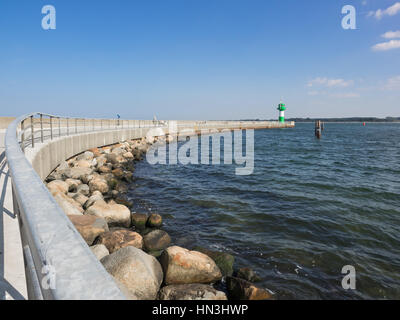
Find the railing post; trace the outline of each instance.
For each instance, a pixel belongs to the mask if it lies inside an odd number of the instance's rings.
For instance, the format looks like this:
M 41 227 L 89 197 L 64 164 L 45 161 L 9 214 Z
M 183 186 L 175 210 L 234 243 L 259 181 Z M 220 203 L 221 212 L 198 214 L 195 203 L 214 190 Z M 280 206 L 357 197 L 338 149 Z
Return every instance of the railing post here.
M 30 116 L 31 120 L 31 140 L 32 148 L 34 148 L 34 125 L 33 120 L 33 116 L 34 115 Z
M 93 124 L 93 131 L 95 131 L 95 119 L 92 120 Z
M 66 118 L 67 126 L 67 134 L 69 137 L 69 118 Z
M 81 119 L 83 120 L 83 132 L 86 132 L 86 123 L 85 119 Z
M 25 133 L 24 133 L 25 131 L 24 124 L 25 118 L 23 121 L 22 119 L 21 126 L 21 148 L 24 153 L 25 148 L 24 143 L 25 137 Z
M 58 117 L 59 131 L 59 137 L 61 137 L 61 119 L 62 118 Z
M 78 120 L 79 119 L 75 118 L 75 131 L 76 135 L 78 131 L 77 132 L 78 128 L 77 130 L 78 126 Z
M 42 144 L 44 142 L 43 127 L 43 116 L 44 115 L 40 114 L 40 119 L 41 135 L 41 140 Z
M 52 118 L 54 117 L 50 116 L 50 125 L 51 137 L 51 141 L 53 138 L 53 129 Z

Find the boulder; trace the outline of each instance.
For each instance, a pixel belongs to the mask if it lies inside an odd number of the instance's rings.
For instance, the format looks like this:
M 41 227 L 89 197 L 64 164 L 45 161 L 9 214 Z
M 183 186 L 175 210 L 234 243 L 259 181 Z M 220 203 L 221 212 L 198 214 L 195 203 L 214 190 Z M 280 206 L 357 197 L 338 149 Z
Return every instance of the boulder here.
M 124 177 L 124 172 L 121 168 L 117 168 L 113 170 L 112 169 L 112 174 L 118 179 L 120 179 Z
M 81 206 L 83 206 L 89 198 L 84 195 L 80 193 L 76 193 L 73 197 L 74 200 L 78 202 Z
M 68 184 L 69 189 L 67 190 L 70 192 L 76 192 L 77 188 L 81 183 L 82 185 L 82 182 L 80 180 L 76 179 L 71 179 L 69 178 L 64 181 Z
M 100 156 L 96 158 L 97 162 L 97 168 L 99 168 L 103 166 L 107 163 L 107 160 L 105 156 L 103 155 L 101 156 Z
M 250 282 L 257 282 L 261 281 L 261 279 L 251 268 L 245 267 L 244 268 L 240 268 L 236 273 L 236 277 L 239 278 L 243 279 Z
M 131 152 L 127 152 L 122 155 L 125 159 L 129 159 L 130 160 L 134 158 L 133 154 Z
M 140 230 L 144 230 L 146 226 L 146 223 L 148 218 L 147 214 L 139 213 L 132 213 L 132 223 L 135 228 Z
M 132 208 L 133 206 L 133 201 L 129 200 L 126 196 L 122 195 L 121 195 L 115 190 L 113 190 L 114 201 L 119 204 L 121 204 L 127 206 L 128 208 Z
M 182 284 L 178 285 L 169 285 L 162 288 L 159 293 L 158 298 L 160 300 L 227 300 L 226 294 L 224 292 L 216 290 L 212 286 L 204 284 Z
M 86 175 L 90 175 L 93 171 L 91 168 L 75 167 L 71 168 L 68 168 L 60 171 L 64 179 L 70 178 L 75 179 L 81 179 L 82 176 Z
M 93 157 L 97 157 L 96 158 L 100 156 L 102 155 L 100 154 L 102 154 L 100 149 L 96 147 L 97 148 L 92 148 L 87 151 L 89 151 L 93 153 Z
M 91 179 L 89 183 L 90 192 L 99 191 L 103 194 L 107 193 L 109 191 L 109 187 L 107 181 L 104 179 L 100 177 L 96 177 L 92 179 Z
M 171 242 L 171 239 L 167 232 L 157 229 L 159 230 L 156 230 L 152 231 L 144 236 L 143 240 L 145 249 L 148 251 L 157 251 L 165 249 Z
M 106 158 L 108 162 L 110 162 L 112 164 L 117 164 L 119 163 L 117 155 L 113 153 L 108 153 L 107 155 L 106 153 Z
M 251 283 L 245 280 L 239 278 L 227 276 L 226 278 L 226 282 L 229 298 L 235 300 L 268 300 L 273 299 L 273 296 L 266 290 L 262 288 L 257 287 Z
M 98 244 L 90 247 L 90 248 L 97 258 L 100 260 L 104 257 L 110 254 L 107 248 L 102 244 Z
M 101 192 L 97 191 L 94 191 L 93 193 L 84 204 L 83 207 L 85 210 L 89 208 L 91 206 L 97 201 L 102 200 L 104 200 L 104 198 Z
M 69 185 L 65 182 L 61 180 L 53 180 L 47 184 L 47 187 L 52 194 L 54 194 L 60 192 L 66 195 L 69 190 Z
M 122 229 L 104 233 L 100 235 L 96 243 L 105 245 L 110 253 L 112 253 L 120 249 L 128 246 L 132 246 L 141 250 L 143 246 L 143 239 L 141 235 L 135 232 L 126 229 Z
M 196 247 L 195 246 L 194 250 L 201 252 L 207 255 L 214 260 L 214 261 L 219 268 L 223 276 L 230 276 L 233 274 L 233 270 L 234 258 L 233 256 L 227 253 L 223 252 L 209 250 L 204 248 Z
M 150 227 L 154 227 L 158 228 L 162 226 L 162 217 L 158 214 L 153 213 L 148 217 L 147 224 Z
M 56 171 L 65 170 L 63 169 L 68 169 L 69 167 L 69 165 L 67 161 L 62 161 L 57 168 Z
M 155 300 L 163 279 L 163 274 L 162 269 L 158 261 L 154 257 L 147 254 L 141 250 L 131 246 L 128 246 L 117 251 L 105 257 L 101 260 L 105 268 L 110 274 L 127 288 L 131 294 L 141 300 Z
M 92 166 L 92 162 L 87 160 L 79 160 L 75 162 L 74 163 L 74 167 L 86 168 L 90 168 Z
M 68 216 L 69 218 L 83 238 L 89 246 L 93 244 L 94 240 L 103 233 L 108 232 L 108 225 L 104 219 L 89 215 L 82 215 L 78 216 L 74 215 L 75 216 Z
M 85 174 L 86 175 L 82 175 L 80 178 L 81 182 L 82 180 L 82 183 L 86 184 L 90 184 L 89 183 L 93 178 L 95 178 L 95 175 L 93 174 Z
M 113 148 L 111 152 L 111 153 L 116 155 L 119 156 L 124 154 L 125 152 L 126 154 L 126 150 L 120 146 Z
M 120 193 L 126 193 L 128 190 L 128 185 L 125 183 L 121 181 L 119 181 L 115 179 L 113 180 L 117 182 L 116 183 L 114 187 L 112 188 L 114 189 Z
M 87 151 L 77 156 L 76 159 L 78 161 L 83 160 L 87 160 L 91 161 L 94 157 L 94 156 L 93 152 L 89 151 Z
M 92 205 L 87 209 L 85 213 L 97 216 L 105 219 L 109 225 L 111 227 L 115 226 L 130 227 L 131 223 L 131 215 L 130 211 L 126 206 L 118 204 L 108 204 L 103 200 L 98 200 Z
M 86 184 L 82 184 L 78 186 L 76 190 L 78 194 L 79 193 L 83 195 L 86 196 L 88 196 L 90 193 L 90 189 L 88 185 Z
M 56 192 L 58 193 L 53 194 L 53 196 L 56 201 L 60 207 L 61 207 L 65 214 L 70 215 L 81 215 L 83 214 L 83 210 L 79 203 L 76 201 L 70 198 L 61 192 Z
M 204 254 L 196 251 L 192 251 L 176 246 L 172 246 L 164 250 L 160 257 L 160 261 L 164 271 L 165 277 L 164 281 L 167 285 L 172 284 L 204 283 L 211 283 L 220 280 L 222 276 L 221 272 L 212 259 Z
M 107 165 L 103 165 L 99 167 L 98 170 L 101 173 L 111 173 L 112 169 L 108 166 Z

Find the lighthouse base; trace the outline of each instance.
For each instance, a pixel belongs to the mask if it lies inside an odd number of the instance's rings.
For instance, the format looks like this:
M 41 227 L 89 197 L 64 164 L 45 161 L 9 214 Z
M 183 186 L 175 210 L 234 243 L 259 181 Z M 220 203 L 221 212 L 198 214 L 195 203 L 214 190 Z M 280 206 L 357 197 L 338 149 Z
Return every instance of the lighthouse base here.
M 285 121 L 284 117 L 279 117 L 279 122 L 284 123 Z

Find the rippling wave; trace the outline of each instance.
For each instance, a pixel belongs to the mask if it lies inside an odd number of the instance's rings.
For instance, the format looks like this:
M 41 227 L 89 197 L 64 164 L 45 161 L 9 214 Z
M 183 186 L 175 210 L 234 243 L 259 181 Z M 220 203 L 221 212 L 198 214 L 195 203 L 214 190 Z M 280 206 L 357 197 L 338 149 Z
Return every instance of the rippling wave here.
M 235 176 L 234 165 L 211 166 L 207 165 L 150 165 L 145 161 L 137 164 L 134 181 L 130 193 L 138 211 L 156 211 L 165 215 L 165 228 L 171 235 L 175 244 L 187 247 L 203 246 L 232 253 L 236 258 L 236 266 L 249 266 L 256 270 L 263 279 L 262 285 L 273 291 L 279 299 L 400 299 L 400 141 L 400 124 L 367 124 L 366 128 L 358 124 L 335 124 L 327 123 L 321 140 L 316 140 L 313 135 L 313 124 L 297 124 L 296 129 L 255 131 L 255 165 L 254 174 L 250 176 Z M 357 272 L 357 290 L 346 291 L 341 286 L 342 275 L 341 270 L 344 265 L 353 265 Z

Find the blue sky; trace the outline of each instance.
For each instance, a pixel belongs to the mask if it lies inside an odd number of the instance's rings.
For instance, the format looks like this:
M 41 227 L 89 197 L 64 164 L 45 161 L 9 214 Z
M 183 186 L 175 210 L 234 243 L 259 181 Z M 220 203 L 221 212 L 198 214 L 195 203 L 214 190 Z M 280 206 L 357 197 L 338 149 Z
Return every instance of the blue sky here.
M 0 115 L 14 116 L 33 111 L 40 111 L 63 115 L 97 117 L 114 117 L 117 112 L 124 118 L 149 119 L 155 115 L 160 119 L 216 119 L 277 118 L 276 106 L 282 96 L 288 106 L 286 117 L 400 116 L 400 35 L 400 2 L 395 0 L 304 0 L 186 0 L 96 1 L 56 0 L 40 1 L 0 0 Z M 344 30 L 340 22 L 344 16 L 341 12 L 343 5 L 353 5 L 357 11 L 357 30 Z M 42 30 L 42 6 L 52 4 L 56 10 L 56 30 Z

